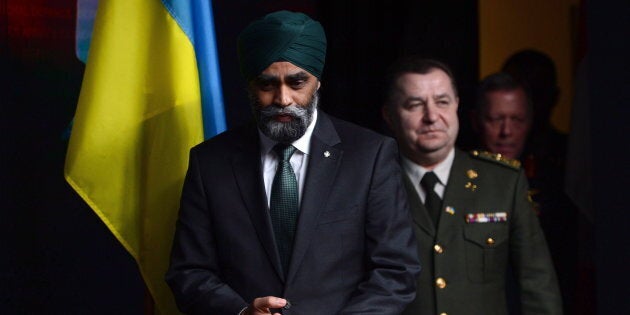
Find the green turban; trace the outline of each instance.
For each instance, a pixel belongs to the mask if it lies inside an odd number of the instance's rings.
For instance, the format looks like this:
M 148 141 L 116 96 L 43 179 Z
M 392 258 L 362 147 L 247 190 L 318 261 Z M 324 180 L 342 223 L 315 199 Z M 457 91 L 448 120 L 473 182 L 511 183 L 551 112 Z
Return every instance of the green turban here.
M 240 34 L 238 40 L 238 50 L 241 72 L 249 80 L 257 76 L 272 63 L 279 61 L 287 61 L 305 70 L 320 79 L 324 65 L 326 49 L 326 39 L 324 31 L 320 23 L 301 13 L 285 11 L 277 11 L 249 24 Z

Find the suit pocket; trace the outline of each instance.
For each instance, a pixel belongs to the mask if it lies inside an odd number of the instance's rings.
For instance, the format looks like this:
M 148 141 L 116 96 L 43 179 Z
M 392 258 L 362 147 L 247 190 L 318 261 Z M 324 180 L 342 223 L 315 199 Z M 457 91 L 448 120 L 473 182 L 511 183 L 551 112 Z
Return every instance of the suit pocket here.
M 467 224 L 464 228 L 464 233 L 467 271 L 469 279 L 473 282 L 479 283 L 496 281 L 504 278 L 507 266 L 508 254 L 508 243 L 509 232 L 507 222 L 496 222 L 492 223 L 479 223 Z

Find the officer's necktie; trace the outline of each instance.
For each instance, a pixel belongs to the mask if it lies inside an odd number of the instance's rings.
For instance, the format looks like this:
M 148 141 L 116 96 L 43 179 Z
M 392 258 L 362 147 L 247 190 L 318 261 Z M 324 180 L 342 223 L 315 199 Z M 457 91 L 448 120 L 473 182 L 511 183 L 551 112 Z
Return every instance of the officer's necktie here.
M 423 189 L 425 193 L 425 206 L 428 211 L 431 218 L 433 221 L 435 227 L 438 222 L 442 200 L 441 199 L 434 190 L 435 184 L 439 181 L 437 177 L 434 172 L 426 172 L 421 180 L 420 184 Z
M 291 145 L 281 144 L 277 144 L 273 149 L 276 153 L 279 159 L 277 170 L 272 185 L 270 201 L 270 214 L 274 232 L 277 247 L 282 264 L 284 273 L 287 273 L 291 256 L 296 226 L 298 210 L 298 187 L 296 177 L 289 160 L 296 148 Z

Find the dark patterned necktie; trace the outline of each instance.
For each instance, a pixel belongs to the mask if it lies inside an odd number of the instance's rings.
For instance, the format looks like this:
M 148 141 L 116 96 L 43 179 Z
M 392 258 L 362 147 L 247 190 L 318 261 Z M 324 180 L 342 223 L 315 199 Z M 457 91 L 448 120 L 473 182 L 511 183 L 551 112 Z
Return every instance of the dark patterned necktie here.
M 285 275 L 287 273 L 291 256 L 296 226 L 298 210 L 298 187 L 296 177 L 289 160 L 296 148 L 290 145 L 282 144 L 278 144 L 273 149 L 276 153 L 279 159 L 277 170 L 272 185 L 270 201 L 270 214 L 274 232 L 277 247 Z
M 431 218 L 436 227 L 438 222 L 442 200 L 437 194 L 434 189 L 436 183 L 439 181 L 437 177 L 434 172 L 426 172 L 421 180 L 420 184 L 423 189 L 425 193 L 425 206 L 428 211 Z

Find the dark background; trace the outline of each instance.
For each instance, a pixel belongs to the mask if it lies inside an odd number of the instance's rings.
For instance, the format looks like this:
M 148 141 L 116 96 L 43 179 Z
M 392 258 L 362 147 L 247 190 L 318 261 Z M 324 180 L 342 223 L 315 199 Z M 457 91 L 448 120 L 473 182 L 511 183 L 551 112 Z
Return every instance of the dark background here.
M 0 0 L 1 95 L 0 231 L 0 314 L 142 314 L 145 290 L 134 261 L 94 214 L 63 180 L 63 166 L 67 142 L 67 129 L 76 107 L 84 66 L 76 58 L 74 52 L 75 0 Z M 302 1 L 231 1 L 213 1 L 228 127 L 248 121 L 250 113 L 235 53 L 237 33 L 251 20 L 273 10 L 287 9 L 305 12 L 323 23 L 328 37 L 328 55 L 323 77 L 321 106 L 327 112 L 375 130 L 383 131 L 379 113 L 380 83 L 386 66 L 397 57 L 412 53 L 440 59 L 452 66 L 460 88 L 462 113 L 471 105 L 478 76 L 478 38 L 477 3 L 473 1 Z M 597 311 L 602 314 L 629 314 L 630 305 L 627 301 L 629 237 L 625 232 L 629 221 L 628 208 L 622 200 L 628 183 L 627 128 L 630 99 L 630 51 L 627 44 L 630 33 L 629 5 L 623 1 L 590 1 L 587 8 L 588 73 L 593 147 L 595 230 L 596 235 Z M 467 118 L 462 115 L 459 145 L 470 146 Z

